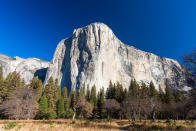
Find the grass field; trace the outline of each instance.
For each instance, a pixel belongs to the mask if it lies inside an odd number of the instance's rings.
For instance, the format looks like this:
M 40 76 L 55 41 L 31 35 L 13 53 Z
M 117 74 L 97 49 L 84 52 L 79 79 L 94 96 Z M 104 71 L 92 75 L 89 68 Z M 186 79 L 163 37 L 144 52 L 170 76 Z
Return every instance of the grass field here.
M 196 130 L 196 122 L 194 121 L 184 121 L 178 120 L 180 121 L 166 120 L 162 120 L 150 121 L 152 120 L 138 121 L 118 120 L 113 120 L 112 122 L 100 121 L 79 120 L 71 121 L 73 120 L 65 120 L 15 120 L 17 121 L 11 120 L 1 120 L 0 123 L 0 131 L 8 131 L 6 130 L 13 131 L 64 131 L 109 131 L 130 130 L 139 130 L 137 131 L 146 130 L 171 130 L 194 131 Z

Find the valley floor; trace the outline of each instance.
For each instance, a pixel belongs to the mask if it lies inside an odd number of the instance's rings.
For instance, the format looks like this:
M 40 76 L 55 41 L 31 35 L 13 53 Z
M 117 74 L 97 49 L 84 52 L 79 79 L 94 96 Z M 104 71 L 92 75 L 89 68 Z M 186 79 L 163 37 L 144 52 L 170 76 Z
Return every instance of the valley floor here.
M 188 120 L 187 121 L 181 120 L 176 121 L 170 120 L 158 120 L 154 121 L 150 120 L 135 121 L 121 120 L 114 120 L 111 122 L 99 121 L 79 120 L 72 121 L 72 120 L 67 119 L 65 120 L 0 120 L 0 131 L 8 131 L 6 130 L 13 131 L 65 131 L 63 130 L 70 131 L 109 131 L 130 130 L 139 130 L 137 131 L 146 130 L 170 130 L 195 131 L 196 129 L 196 121 L 192 121 Z

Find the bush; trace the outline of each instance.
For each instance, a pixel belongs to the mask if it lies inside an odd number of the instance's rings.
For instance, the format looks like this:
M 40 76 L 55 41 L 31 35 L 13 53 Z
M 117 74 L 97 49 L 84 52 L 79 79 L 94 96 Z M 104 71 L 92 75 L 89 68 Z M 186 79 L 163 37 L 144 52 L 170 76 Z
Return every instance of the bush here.
M 71 124 L 75 124 L 77 122 L 73 121 L 72 120 Z
M 151 130 L 158 130 L 163 129 L 161 127 L 154 125 L 151 127 Z
M 182 126 L 178 126 L 177 125 L 176 130 L 183 130 L 183 127 Z
M 72 117 L 74 113 L 72 109 L 69 109 L 63 113 L 63 118 L 71 118 Z
M 112 122 L 112 119 L 109 115 L 107 118 L 107 122 Z
M 172 121 L 171 120 L 167 120 L 164 122 L 168 125 L 166 126 L 171 126 L 172 125 Z
M 35 119 L 48 119 L 48 113 L 44 113 L 38 112 L 36 116 L 35 115 Z
M 90 121 L 88 119 L 84 124 L 85 126 L 89 126 L 90 125 Z
M 47 118 L 48 119 L 55 119 L 57 116 L 56 112 L 52 111 L 50 111 L 49 113 L 48 111 Z
M 5 130 L 9 130 L 14 128 L 15 126 L 16 128 L 16 123 L 15 122 L 11 122 L 9 123 L 3 127 Z

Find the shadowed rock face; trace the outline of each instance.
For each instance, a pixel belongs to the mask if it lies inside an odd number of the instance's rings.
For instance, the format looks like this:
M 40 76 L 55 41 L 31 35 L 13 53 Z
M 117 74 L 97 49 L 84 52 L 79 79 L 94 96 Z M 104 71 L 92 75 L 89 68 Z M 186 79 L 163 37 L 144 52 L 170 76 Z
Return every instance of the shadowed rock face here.
M 18 57 L 9 57 L 5 55 L 1 54 L 0 55 L 0 66 L 2 66 L 3 70 L 4 77 L 5 77 L 10 73 L 15 71 L 19 73 L 20 73 L 21 78 L 23 78 L 28 84 L 33 77 L 37 77 L 42 80 L 46 79 L 45 78 L 46 73 L 47 69 L 49 66 L 49 62 L 46 62 L 36 58 L 31 58 L 25 59 Z
M 79 89 L 85 82 L 86 86 L 88 83 L 90 87 L 94 85 L 98 88 L 107 88 L 110 80 L 114 83 L 118 81 L 123 84 L 123 87 L 128 88 L 130 83 L 131 79 L 135 79 L 139 82 L 143 82 L 149 84 L 152 80 L 158 90 L 159 85 L 160 86 L 165 89 L 165 83 L 169 84 L 173 88 L 183 89 L 185 90 L 189 89 L 187 81 L 189 80 L 186 69 L 184 68 L 175 60 L 167 58 L 163 58 L 150 53 L 139 50 L 131 46 L 124 44 L 117 38 L 109 27 L 102 23 L 93 23 L 85 27 L 74 30 L 72 36 L 68 38 L 61 41 L 58 45 L 54 54 L 50 65 L 47 71 L 45 82 L 45 84 L 51 75 L 55 80 L 57 77 L 62 88 L 65 86 L 69 89 Z

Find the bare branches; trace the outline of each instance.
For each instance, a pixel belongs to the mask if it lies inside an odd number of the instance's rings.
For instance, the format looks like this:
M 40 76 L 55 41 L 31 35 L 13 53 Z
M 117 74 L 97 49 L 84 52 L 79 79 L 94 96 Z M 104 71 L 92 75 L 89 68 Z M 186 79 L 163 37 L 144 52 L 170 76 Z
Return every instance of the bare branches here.
M 76 106 L 77 114 L 82 117 L 89 118 L 91 117 L 93 109 L 93 105 L 85 100 L 85 98 L 81 96 L 80 95 L 77 101 Z
M 28 88 L 21 88 L 17 90 L 16 90 L 10 94 L 10 95 L 7 101 L 4 101 L 0 107 L 0 108 L 6 116 L 10 119 L 30 119 L 34 118 L 35 114 L 37 111 L 38 106 L 36 101 L 36 97 L 32 89 Z
M 190 72 L 192 76 L 196 77 L 196 47 L 193 51 L 188 54 L 182 56 L 183 62 L 186 67 Z

